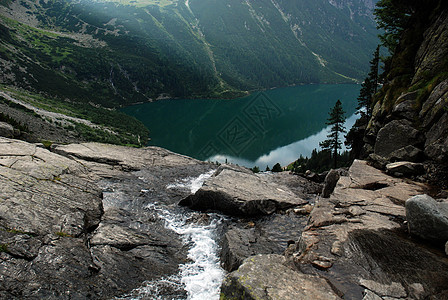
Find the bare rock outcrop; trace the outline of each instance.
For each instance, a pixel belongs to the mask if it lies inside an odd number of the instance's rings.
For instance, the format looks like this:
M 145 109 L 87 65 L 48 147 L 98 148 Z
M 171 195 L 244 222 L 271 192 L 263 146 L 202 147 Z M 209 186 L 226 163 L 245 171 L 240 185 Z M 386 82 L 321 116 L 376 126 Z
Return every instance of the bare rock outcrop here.
M 191 195 L 181 201 L 180 205 L 187 206 L 193 209 L 200 210 L 216 210 L 229 215 L 249 216 L 256 215 L 268 215 L 273 213 L 278 210 L 306 204 L 308 202 L 300 198 L 286 187 L 275 183 L 259 175 L 230 168 L 219 169 L 194 195 Z
M 295 272 L 288 264 L 285 258 L 279 255 L 257 255 L 246 259 L 238 270 L 229 274 L 222 285 L 221 292 L 224 299 L 258 299 L 263 300 L 280 299 L 284 300 L 317 299 L 340 299 L 332 290 L 330 286 L 324 279 L 317 276 Z
M 266 255 L 250 257 L 244 261 L 240 268 L 227 276 L 222 289 L 225 297 L 232 298 L 232 292 L 241 295 L 249 295 L 247 299 L 256 299 L 255 294 L 262 299 L 305 299 L 306 292 L 300 288 L 319 281 L 321 286 L 314 289 L 320 293 L 321 298 L 330 297 L 349 299 L 442 299 L 448 294 L 448 263 L 439 250 L 427 245 L 423 246 L 407 235 L 405 203 L 407 199 L 425 192 L 426 188 L 423 184 L 392 177 L 370 166 L 366 162 L 357 160 L 353 164 L 346 175 L 341 176 L 334 191 L 329 198 L 319 198 L 310 216 L 308 224 L 302 233 L 300 239 L 286 250 L 286 260 Z M 270 287 L 265 282 L 267 277 L 273 283 L 272 294 Z M 263 271 L 271 274 L 265 275 L 261 273 L 268 264 L 270 269 Z M 258 294 L 260 288 L 265 290 L 265 295 Z
M 52 152 L 41 145 L 0 137 L 0 298 L 5 299 L 102 299 L 121 296 L 138 287 L 145 281 L 178 273 L 178 265 L 185 261 L 187 255 L 181 239 L 174 231 L 165 228 L 164 220 L 159 218 L 156 210 L 147 207 L 155 201 L 171 206 L 190 194 L 190 190 L 167 189 L 167 185 L 190 176 L 197 176 L 210 170 L 211 165 L 155 147 L 139 149 L 94 143 L 63 145 L 52 145 Z

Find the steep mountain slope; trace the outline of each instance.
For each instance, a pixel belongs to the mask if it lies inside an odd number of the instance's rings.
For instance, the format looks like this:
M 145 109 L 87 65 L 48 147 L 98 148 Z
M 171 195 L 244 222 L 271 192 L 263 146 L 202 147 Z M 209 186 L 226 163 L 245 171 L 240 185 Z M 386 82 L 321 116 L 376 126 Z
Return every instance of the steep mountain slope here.
M 301 0 L 293 1 L 271 0 L 250 1 L 230 0 L 221 1 L 215 0 L 113 1 L 24 0 L 20 1 L 1 0 L 0 5 L 0 63 L 2 67 L 0 82 L 79 101 L 92 102 L 111 107 L 150 100 L 168 94 L 174 97 L 233 97 L 241 91 L 302 83 L 345 82 L 362 79 L 369 57 L 377 42 L 375 25 L 371 13 L 375 0 Z

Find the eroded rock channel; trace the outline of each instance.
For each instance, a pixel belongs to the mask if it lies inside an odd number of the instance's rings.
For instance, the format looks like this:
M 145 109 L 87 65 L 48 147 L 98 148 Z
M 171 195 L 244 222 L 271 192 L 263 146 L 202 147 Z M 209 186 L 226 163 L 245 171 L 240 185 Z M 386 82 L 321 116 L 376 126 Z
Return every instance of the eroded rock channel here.
M 11 299 L 219 299 L 338 299 L 442 299 L 447 296 L 448 264 L 443 245 L 430 244 L 408 234 L 404 202 L 408 199 L 425 192 L 425 185 L 391 177 L 357 160 L 348 171 L 340 172 L 334 191 L 326 199 L 318 196 L 323 186 L 285 172 L 277 174 L 254 174 L 244 168 L 224 165 L 220 167 L 154 147 L 139 149 L 92 143 L 83 144 L 55 145 L 48 149 L 40 145 L 0 137 L 0 298 Z

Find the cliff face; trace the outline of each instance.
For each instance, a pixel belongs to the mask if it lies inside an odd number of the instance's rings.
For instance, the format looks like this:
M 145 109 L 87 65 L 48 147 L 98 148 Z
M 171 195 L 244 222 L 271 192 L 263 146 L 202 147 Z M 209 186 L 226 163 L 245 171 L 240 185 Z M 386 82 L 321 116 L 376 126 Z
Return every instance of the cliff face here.
M 447 184 L 446 173 L 448 157 L 448 14 L 447 3 L 442 1 L 433 1 L 435 3 L 419 10 L 411 18 L 408 28 L 404 31 L 399 45 L 386 68 L 386 81 L 383 87 L 375 97 L 373 115 L 367 127 L 364 149 L 370 158 L 383 165 L 387 162 L 406 160 L 417 162 L 424 162 L 430 180 L 441 182 L 446 189 Z

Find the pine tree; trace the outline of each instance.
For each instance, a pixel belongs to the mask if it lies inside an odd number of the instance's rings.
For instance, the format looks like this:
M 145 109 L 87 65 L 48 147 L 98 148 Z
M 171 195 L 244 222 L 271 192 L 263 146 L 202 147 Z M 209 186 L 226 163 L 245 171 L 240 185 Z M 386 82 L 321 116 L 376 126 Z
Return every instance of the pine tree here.
M 283 170 L 280 164 L 278 163 L 277 163 L 273 166 L 272 171 L 273 172 L 282 172 Z
M 378 88 L 379 80 L 378 72 L 379 70 L 379 58 L 380 46 L 378 45 L 374 53 L 374 57 L 370 62 L 370 71 L 367 77 L 363 83 L 362 82 L 360 93 L 358 97 L 358 103 L 357 110 L 365 109 L 365 112 L 361 111 L 361 115 L 370 119 L 372 115 L 373 107 L 372 98 L 376 93 Z
M 383 45 L 388 49 L 390 53 L 394 52 L 401 34 L 409 20 L 415 9 L 416 3 L 425 1 L 415 0 L 412 1 L 408 0 L 381 0 L 376 3 L 376 8 L 374 12 L 375 18 L 377 22 L 377 28 L 382 30 L 384 34 L 380 34 L 379 37 Z
M 345 119 L 345 115 L 344 117 L 345 112 L 343 110 L 341 101 L 337 100 L 336 104 L 331 110 L 329 114 L 328 122 L 326 124 L 331 126 L 330 132 L 327 136 L 327 140 L 324 141 L 319 144 L 324 151 L 329 151 L 333 158 L 334 168 L 337 168 L 338 150 L 342 148 L 342 143 L 340 139 L 341 135 L 346 132 L 344 125 Z

